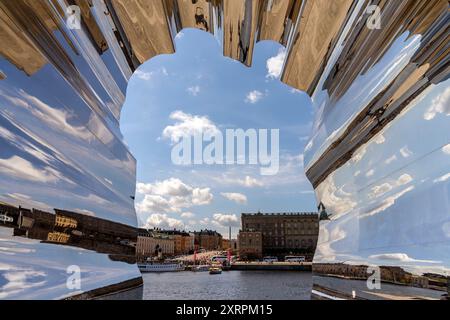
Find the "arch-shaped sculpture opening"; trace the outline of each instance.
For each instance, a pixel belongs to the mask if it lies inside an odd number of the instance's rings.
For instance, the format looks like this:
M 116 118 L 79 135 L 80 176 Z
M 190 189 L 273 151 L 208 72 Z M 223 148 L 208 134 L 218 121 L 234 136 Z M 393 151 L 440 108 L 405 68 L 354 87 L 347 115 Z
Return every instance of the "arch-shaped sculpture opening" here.
M 176 227 L 188 230 L 215 229 L 228 238 L 228 227 L 232 226 L 232 235 L 234 240 L 240 228 L 240 212 L 314 212 L 316 207 L 313 191 L 304 174 L 302 159 L 302 153 L 310 134 L 312 119 L 312 106 L 309 96 L 279 82 L 285 53 L 284 47 L 272 41 L 261 41 L 255 47 L 251 69 L 234 60 L 223 57 L 220 46 L 211 35 L 195 29 L 184 29 L 176 38 L 177 53 L 154 57 L 140 66 L 131 78 L 127 92 L 127 99 L 122 110 L 121 125 L 125 139 L 137 160 L 137 182 L 136 209 L 142 226 L 171 229 Z M 257 163 L 250 163 L 250 152 L 253 147 L 266 148 L 258 137 L 256 141 L 247 140 L 242 164 L 237 163 L 236 149 L 228 150 L 227 130 L 234 134 L 238 130 L 259 134 L 261 129 L 268 130 L 268 149 L 271 144 L 278 143 L 279 154 L 267 154 L 280 160 L 271 165 L 275 171 L 270 175 L 261 174 L 262 163 L 256 151 Z M 170 157 L 183 135 L 194 135 L 199 133 L 219 133 L 221 138 L 220 161 L 214 157 L 214 163 L 209 163 L 205 156 L 210 140 L 201 141 L 200 156 L 196 155 L 196 142 L 192 140 L 192 150 L 187 163 L 180 164 Z M 279 130 L 279 141 L 271 141 L 271 130 Z M 204 191 L 203 200 L 192 196 L 192 192 Z M 183 194 L 172 193 L 175 188 L 182 188 Z M 230 151 L 234 160 L 227 164 Z

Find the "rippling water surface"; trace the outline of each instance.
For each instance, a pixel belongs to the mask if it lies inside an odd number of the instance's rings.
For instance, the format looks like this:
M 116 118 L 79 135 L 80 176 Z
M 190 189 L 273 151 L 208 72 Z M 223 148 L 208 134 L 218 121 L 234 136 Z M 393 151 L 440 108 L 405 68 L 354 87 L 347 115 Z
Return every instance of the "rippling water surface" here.
M 185 272 L 163 273 L 143 273 L 144 285 L 144 299 L 151 300 L 164 299 L 183 300 L 196 299 L 200 300 L 229 299 L 258 300 L 271 299 L 275 300 L 282 299 L 296 300 L 303 299 L 310 299 L 311 287 L 311 273 L 307 272 L 245 271 L 228 271 L 218 275 L 211 275 L 207 272 Z

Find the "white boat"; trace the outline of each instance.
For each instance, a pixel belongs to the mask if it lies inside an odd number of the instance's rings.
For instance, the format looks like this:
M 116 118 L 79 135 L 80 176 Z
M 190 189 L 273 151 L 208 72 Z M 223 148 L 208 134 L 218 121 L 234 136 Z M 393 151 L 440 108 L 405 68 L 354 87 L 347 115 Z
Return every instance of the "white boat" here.
M 204 272 L 209 271 L 210 266 L 208 265 L 201 265 L 197 266 L 194 266 L 192 270 L 196 272 Z
M 139 270 L 142 272 L 171 272 L 184 271 L 185 269 L 184 265 L 177 263 L 140 263 L 142 264 L 138 264 Z

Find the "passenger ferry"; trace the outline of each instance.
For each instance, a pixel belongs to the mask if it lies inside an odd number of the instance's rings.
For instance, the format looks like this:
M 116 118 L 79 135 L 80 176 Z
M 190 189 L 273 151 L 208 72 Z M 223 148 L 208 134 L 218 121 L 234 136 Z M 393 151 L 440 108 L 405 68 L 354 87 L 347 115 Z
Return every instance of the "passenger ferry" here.
M 139 270 L 144 273 L 145 272 L 172 272 L 183 271 L 185 270 L 185 266 L 179 263 L 139 263 L 138 266 Z
M 217 274 L 221 274 L 222 273 L 222 269 L 218 267 L 212 267 L 209 269 L 209 273 L 213 275 Z

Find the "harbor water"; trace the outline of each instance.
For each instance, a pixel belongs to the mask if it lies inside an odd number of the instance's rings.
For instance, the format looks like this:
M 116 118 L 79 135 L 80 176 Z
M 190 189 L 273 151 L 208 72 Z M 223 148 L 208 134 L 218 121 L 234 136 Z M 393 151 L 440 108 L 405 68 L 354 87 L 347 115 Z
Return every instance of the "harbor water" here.
M 227 300 L 239 299 L 246 300 L 279 300 L 283 299 L 290 300 L 310 300 L 312 282 L 310 272 L 280 271 L 232 271 L 224 272 L 219 275 L 211 275 L 207 272 L 196 272 L 185 271 L 181 272 L 155 273 L 143 273 L 144 285 L 144 299 L 149 300 L 214 300 L 218 299 Z

